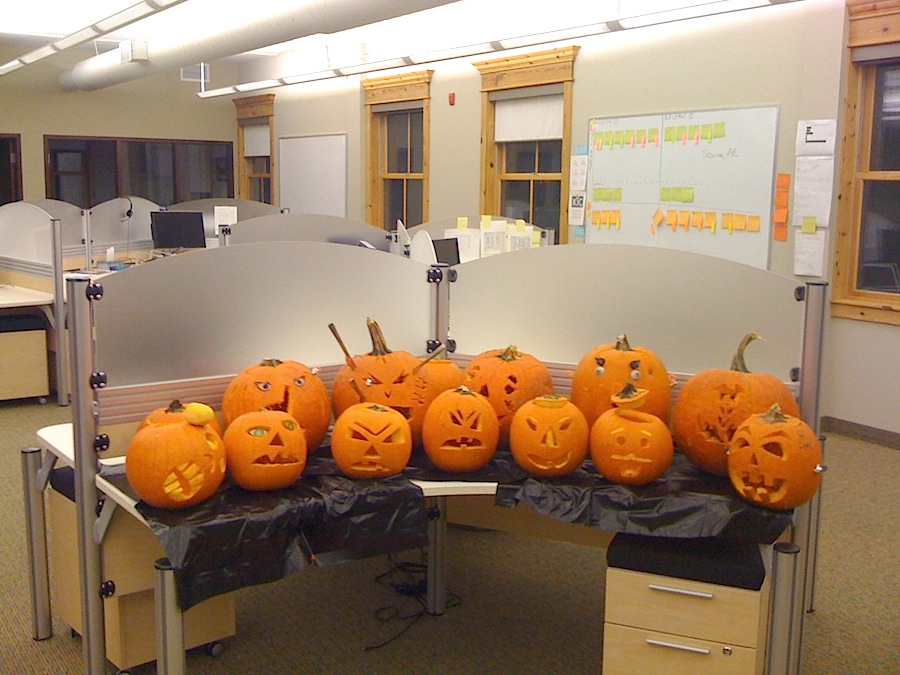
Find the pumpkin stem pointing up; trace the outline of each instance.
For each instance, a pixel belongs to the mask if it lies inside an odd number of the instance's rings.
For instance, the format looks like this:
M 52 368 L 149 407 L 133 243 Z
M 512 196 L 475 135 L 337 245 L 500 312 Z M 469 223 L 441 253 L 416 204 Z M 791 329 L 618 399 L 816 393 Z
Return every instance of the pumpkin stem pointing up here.
M 387 347 L 383 333 L 376 321 L 370 318 L 367 318 L 367 326 L 371 337 L 372 345 L 372 352 L 369 354 L 376 356 L 382 356 L 393 352 Z
M 328 327 L 337 341 L 345 356 L 345 361 L 350 368 L 356 370 L 356 364 L 353 358 L 339 334 L 334 323 L 329 323 Z
M 517 360 L 521 358 L 521 354 L 520 353 L 515 345 L 509 345 L 500 355 L 499 353 L 499 358 L 507 362 Z
M 416 375 L 420 369 L 424 366 L 429 362 L 445 352 L 446 348 L 442 343 L 435 350 L 426 357 L 421 360 L 418 364 L 411 372 L 412 375 Z
M 754 340 L 761 339 L 759 335 L 753 331 L 744 336 L 738 347 L 731 364 L 731 370 L 746 373 L 750 372 L 746 365 L 744 357 L 744 352 L 747 346 Z
M 626 334 L 618 335 L 615 349 L 621 351 L 631 351 L 631 350 Z
M 169 405 L 165 411 L 172 413 L 183 412 L 185 409 L 183 404 L 178 399 L 174 399 Z
M 262 360 L 260 364 L 262 366 L 276 367 L 282 364 L 281 360 L 273 358 L 268 358 Z
M 761 420 L 768 424 L 778 424 L 786 422 L 786 417 L 777 403 L 774 403 L 769 409 L 769 410 L 760 416 Z

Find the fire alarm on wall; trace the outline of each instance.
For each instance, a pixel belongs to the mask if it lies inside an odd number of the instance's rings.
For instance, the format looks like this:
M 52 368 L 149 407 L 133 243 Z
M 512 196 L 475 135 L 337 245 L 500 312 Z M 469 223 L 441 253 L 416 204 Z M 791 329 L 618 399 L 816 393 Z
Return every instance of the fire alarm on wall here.
M 449 105 L 451 106 L 455 105 L 455 92 L 449 92 L 448 97 Z

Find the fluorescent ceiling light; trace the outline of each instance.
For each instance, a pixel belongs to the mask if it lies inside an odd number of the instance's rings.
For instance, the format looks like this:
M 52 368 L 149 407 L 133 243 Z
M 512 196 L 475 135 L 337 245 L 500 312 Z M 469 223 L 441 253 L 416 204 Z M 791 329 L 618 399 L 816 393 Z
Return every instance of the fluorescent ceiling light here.
M 198 92 L 197 96 L 202 99 L 234 94 L 239 92 L 236 86 L 225 87 Z
M 491 52 L 495 50 L 494 44 L 486 42 L 472 45 L 468 45 L 435 51 L 416 54 L 409 56 L 409 61 L 413 64 L 420 64 L 465 57 L 477 55 Z
M 18 59 L 24 64 L 30 64 L 37 61 L 57 53 L 57 50 L 52 47 L 52 45 L 45 45 L 22 56 Z
M 239 92 L 244 92 L 253 91 L 280 86 L 281 82 L 275 79 L 266 80 L 240 84 L 234 85 L 234 89 Z
M 14 71 L 24 66 L 25 63 L 17 59 L 0 66 L 0 76 L 1 76 Z
M 550 42 L 563 41 L 610 32 L 610 27 L 605 23 L 595 24 L 567 29 L 534 34 L 518 37 L 500 39 L 499 44 L 504 49 L 511 49 L 536 45 Z
M 327 70 L 306 74 L 282 77 L 280 80 L 284 85 L 288 85 L 297 84 L 335 77 L 339 76 L 341 74 L 335 70 Z
M 408 57 L 397 57 L 399 58 L 390 59 L 338 68 L 334 70 L 341 75 L 349 75 L 360 74 L 375 71 L 395 68 L 414 64 Z
M 59 51 L 73 47 L 96 38 L 101 33 L 91 25 L 76 32 L 59 39 L 52 44 L 55 49 Z
M 763 6 L 769 4 L 768 0 L 721 0 L 717 2 L 713 2 L 635 16 L 622 18 L 617 21 L 623 29 L 630 29 L 712 15 Z

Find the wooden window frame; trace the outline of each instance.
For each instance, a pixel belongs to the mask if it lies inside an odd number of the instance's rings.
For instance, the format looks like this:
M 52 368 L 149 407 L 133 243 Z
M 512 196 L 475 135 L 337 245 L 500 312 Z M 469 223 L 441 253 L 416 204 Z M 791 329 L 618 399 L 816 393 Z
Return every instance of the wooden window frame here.
M 0 134 L 0 138 L 4 139 L 9 145 L 14 157 L 4 158 L 3 160 L 6 164 L 8 168 L 10 180 L 10 202 L 18 201 L 22 199 L 22 169 L 21 158 L 22 154 L 21 147 L 21 136 L 18 134 L 5 134 Z
M 500 207 L 500 187 L 501 159 L 496 138 L 495 102 L 490 99 L 490 94 L 497 91 L 559 84 L 563 85 L 563 124 L 561 182 L 560 189 L 559 244 L 568 243 L 569 158 L 571 154 L 572 138 L 572 106 L 574 75 L 574 62 L 579 49 L 578 45 L 473 63 L 481 75 L 482 106 L 481 137 L 481 176 L 480 212 L 487 215 L 497 215 Z
M 242 199 L 251 199 L 251 181 L 255 179 L 268 180 L 271 204 L 277 204 L 277 197 L 275 180 L 276 176 L 275 169 L 276 164 L 274 130 L 274 105 L 275 93 L 233 99 L 236 110 L 238 125 L 238 197 Z M 250 161 L 245 155 L 245 145 L 244 130 L 245 126 L 259 123 L 268 125 L 269 135 L 269 172 L 261 174 L 253 172 Z
M 423 117 L 422 122 L 422 220 L 427 223 L 429 216 L 430 117 L 430 84 L 434 71 L 428 70 L 365 79 L 361 82 L 366 109 L 367 150 L 366 203 L 366 222 L 388 230 L 393 229 L 393 223 L 384 223 L 384 188 L 383 179 L 390 176 L 385 173 L 384 165 L 386 134 L 384 113 L 377 111 L 378 105 L 410 103 L 410 109 L 421 109 Z M 404 174 L 402 178 L 409 178 L 412 174 Z
M 900 325 L 900 294 L 857 289 L 857 277 L 864 188 L 866 182 L 875 179 L 900 180 L 900 172 L 875 172 L 867 170 L 873 124 L 874 76 L 878 62 L 854 62 L 850 54 L 846 83 L 840 178 L 840 195 L 837 224 L 831 311 L 833 317 Z M 850 21 L 848 49 L 900 43 L 900 0 L 847 0 Z

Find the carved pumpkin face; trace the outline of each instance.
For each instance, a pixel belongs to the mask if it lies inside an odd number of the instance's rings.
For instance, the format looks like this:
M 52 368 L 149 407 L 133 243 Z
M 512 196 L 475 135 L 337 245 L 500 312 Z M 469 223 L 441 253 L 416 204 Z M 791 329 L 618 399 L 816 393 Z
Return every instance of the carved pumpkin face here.
M 194 420 L 201 423 L 193 424 L 183 419 L 161 424 L 151 424 L 139 430 L 132 438 L 126 452 L 126 475 L 137 496 L 153 507 L 169 509 L 181 509 L 200 503 L 216 492 L 225 477 L 226 459 L 223 441 L 209 424 L 213 417 L 212 410 L 207 408 L 209 415 Z
M 440 358 L 434 358 L 418 366 L 413 385 L 411 413 L 409 419 L 414 445 L 421 446 L 422 442 L 422 434 L 425 416 L 430 406 L 437 396 L 443 392 L 454 389 L 461 385 L 463 381 L 463 371 L 457 364 L 449 360 Z
M 282 361 L 275 359 L 268 359 L 257 365 L 248 367 L 232 379 L 223 395 L 222 414 L 226 427 L 242 414 L 264 409 L 285 411 L 296 419 L 304 429 L 308 449 L 315 449 L 322 443 L 331 420 L 331 402 L 327 388 L 314 370 L 296 361 Z
M 505 444 L 509 439 L 509 431 L 513 416 L 520 406 L 536 397 L 554 393 L 553 383 L 548 370 L 544 364 L 532 355 L 520 351 L 512 345 L 504 349 L 497 349 L 484 352 L 473 358 L 465 370 L 465 385 L 472 390 L 486 397 L 494 408 L 500 424 L 501 442 Z
M 707 472 L 722 476 L 728 475 L 727 449 L 738 426 L 751 415 L 764 413 L 776 402 L 787 415 L 800 416 L 799 407 L 789 388 L 773 375 L 747 372 L 742 352 L 757 335 L 751 333 L 746 336 L 738 348 L 730 369 L 714 368 L 701 371 L 689 379 L 680 391 L 673 410 L 672 421 L 673 436 L 679 448 L 692 463 Z
M 655 415 L 667 423 L 670 415 L 671 383 L 669 375 L 660 358 L 651 350 L 641 347 L 631 348 L 623 334 L 615 344 L 603 344 L 594 348 L 582 357 L 573 375 L 571 401 L 581 409 L 591 426 L 600 415 L 612 408 L 611 397 L 623 389 L 627 383 L 647 391 L 647 399 L 643 406 L 643 411 Z
M 674 443 L 668 428 L 658 417 L 634 408 L 615 407 L 602 414 L 593 425 L 590 436 L 590 453 L 595 467 L 602 476 L 614 483 L 629 485 L 643 485 L 661 477 L 671 465 L 674 455 Z M 634 395 L 626 394 L 632 388 L 628 385 L 614 398 L 639 407 L 643 399 L 641 394 Z
M 813 430 L 800 419 L 784 415 L 776 404 L 767 413 L 749 416 L 735 431 L 727 457 L 729 479 L 740 496 L 752 503 L 773 509 L 786 510 L 792 509 L 810 500 L 820 485 L 823 457 L 820 444 Z
M 400 473 L 408 465 L 412 450 L 412 441 L 409 423 L 401 413 L 391 408 L 373 403 L 359 403 L 349 407 L 336 419 L 331 438 L 331 451 L 338 468 L 346 475 L 352 478 L 382 478 Z
M 423 441 L 425 452 L 433 464 L 442 470 L 454 473 L 463 473 L 476 471 L 484 467 L 494 455 L 499 441 L 500 429 L 496 413 L 488 399 L 464 386 L 443 392 L 435 398 L 425 415 L 423 426 Z
M 304 431 L 299 422 L 286 412 L 273 410 L 261 410 L 240 415 L 228 427 L 224 436 L 228 471 L 236 483 L 245 489 L 257 491 L 278 489 L 290 486 L 300 478 L 307 462 L 307 447 Z
M 518 409 L 513 418 L 510 430 L 510 449 L 516 463 L 529 473 L 541 476 L 560 476 L 570 473 L 581 465 L 588 454 L 589 428 L 582 412 L 564 396 L 546 395 L 526 403 Z

